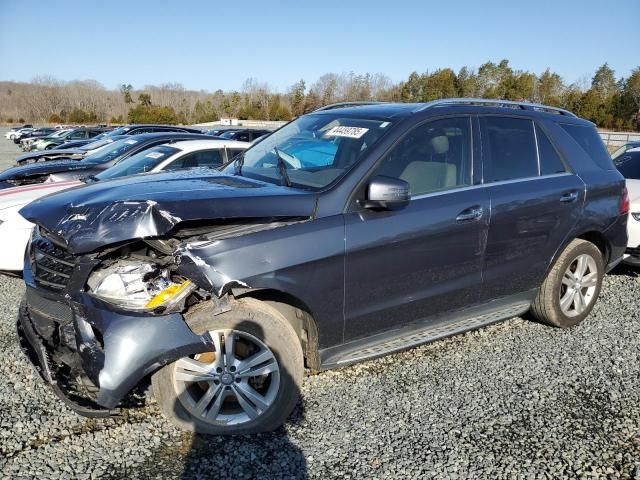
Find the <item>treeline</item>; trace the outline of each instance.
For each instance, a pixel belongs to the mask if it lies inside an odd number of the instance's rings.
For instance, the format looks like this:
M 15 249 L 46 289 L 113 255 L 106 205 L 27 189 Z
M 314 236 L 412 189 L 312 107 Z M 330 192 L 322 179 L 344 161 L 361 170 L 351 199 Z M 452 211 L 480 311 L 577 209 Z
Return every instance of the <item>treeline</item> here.
M 254 79 L 247 79 L 240 90 L 229 92 L 218 90 L 213 92 L 186 90 L 181 84 L 173 83 L 136 89 L 131 84 L 122 84 L 119 89 L 109 90 L 95 80 L 64 82 L 51 77 L 37 77 L 31 83 L 0 82 L 0 122 L 97 123 L 151 123 L 188 124 L 215 121 L 222 117 L 246 119 L 288 120 L 327 104 L 343 101 L 387 101 L 420 102 L 452 97 L 474 97 L 529 101 L 563 107 L 595 122 L 599 127 L 620 130 L 640 130 L 640 67 L 630 72 L 628 77 L 616 78 L 615 72 L 606 64 L 598 68 L 592 78 L 578 83 L 568 84 L 557 74 L 548 69 L 540 74 L 512 69 L 506 59 L 498 63 L 488 62 L 477 68 L 462 67 L 458 72 L 448 68 L 422 73 L 414 72 L 404 81 L 395 84 L 384 74 L 327 73 L 310 85 L 301 79 L 283 93 L 275 92 L 267 84 Z

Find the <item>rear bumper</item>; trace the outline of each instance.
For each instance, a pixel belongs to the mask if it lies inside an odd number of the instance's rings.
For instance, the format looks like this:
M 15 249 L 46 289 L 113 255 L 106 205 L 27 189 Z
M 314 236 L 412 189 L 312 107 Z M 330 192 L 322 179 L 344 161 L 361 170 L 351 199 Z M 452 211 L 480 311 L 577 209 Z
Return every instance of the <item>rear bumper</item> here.
M 27 290 L 18 318 L 17 326 L 22 348 L 40 375 L 70 408 L 83 415 L 98 416 L 110 415 L 111 411 L 145 377 L 160 367 L 184 356 L 211 350 L 211 345 L 205 343 L 202 337 L 193 333 L 186 324 L 181 314 L 149 316 L 118 312 L 108 309 L 87 294 L 81 294 L 79 301 L 66 302 L 60 298 L 48 298 L 27 283 Z M 66 389 L 58 375 L 61 367 L 75 367 L 81 369 L 91 382 L 94 391 L 89 398 L 78 398 L 77 392 Z

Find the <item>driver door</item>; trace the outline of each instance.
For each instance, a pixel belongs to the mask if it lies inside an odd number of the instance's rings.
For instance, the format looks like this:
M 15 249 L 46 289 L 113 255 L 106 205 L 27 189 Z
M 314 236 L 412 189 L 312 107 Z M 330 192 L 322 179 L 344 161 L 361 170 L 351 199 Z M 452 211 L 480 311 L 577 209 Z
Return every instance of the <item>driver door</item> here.
M 384 331 L 396 329 L 411 323 L 436 321 L 438 316 L 479 302 L 482 283 L 482 267 L 489 225 L 489 198 L 483 186 L 473 184 L 472 119 L 466 115 L 430 121 L 417 127 L 406 135 L 382 161 L 370 179 L 378 175 L 399 178 L 409 183 L 411 190 L 411 202 L 401 210 L 379 211 L 358 207 L 346 215 L 345 304 L 345 342 Z

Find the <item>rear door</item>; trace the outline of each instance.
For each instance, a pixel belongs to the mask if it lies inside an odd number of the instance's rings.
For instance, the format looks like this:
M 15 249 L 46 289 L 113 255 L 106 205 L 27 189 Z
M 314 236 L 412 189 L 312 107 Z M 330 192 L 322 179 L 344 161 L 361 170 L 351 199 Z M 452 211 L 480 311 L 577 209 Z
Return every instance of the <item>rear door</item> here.
M 374 211 L 357 207 L 345 217 L 346 243 L 345 274 L 345 342 L 383 331 L 395 329 L 411 323 L 433 321 L 439 314 L 472 305 L 478 301 L 482 282 L 482 266 L 489 220 L 489 201 L 483 185 L 474 185 L 472 151 L 472 119 L 466 115 L 430 121 L 414 128 L 387 155 L 373 174 L 403 179 L 410 184 L 412 197 L 408 207 L 395 211 Z
M 491 202 L 491 214 L 485 262 L 483 270 L 484 280 L 483 300 L 489 300 L 526 292 L 532 293 L 541 283 L 551 260 L 579 219 L 583 208 L 585 189 L 583 181 L 571 171 L 541 125 L 528 118 L 493 116 L 481 116 L 480 120 L 483 152 L 483 177 Z

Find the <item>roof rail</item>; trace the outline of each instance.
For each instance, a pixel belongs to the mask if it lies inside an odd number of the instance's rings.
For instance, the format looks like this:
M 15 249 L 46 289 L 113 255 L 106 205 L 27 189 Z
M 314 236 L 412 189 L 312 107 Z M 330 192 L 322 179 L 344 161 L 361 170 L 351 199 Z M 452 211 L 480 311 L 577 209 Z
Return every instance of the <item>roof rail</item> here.
M 472 98 L 448 98 L 436 100 L 424 104 L 416 111 L 421 111 L 429 108 L 450 105 L 477 105 L 494 106 L 500 108 L 512 108 L 544 112 L 577 117 L 575 114 L 565 109 L 540 104 L 496 99 Z
M 340 108 L 355 107 L 371 105 L 375 105 L 382 104 L 388 102 L 370 101 L 353 101 L 349 102 L 341 102 L 327 105 L 314 110 L 314 113 L 317 112 L 335 109 Z

